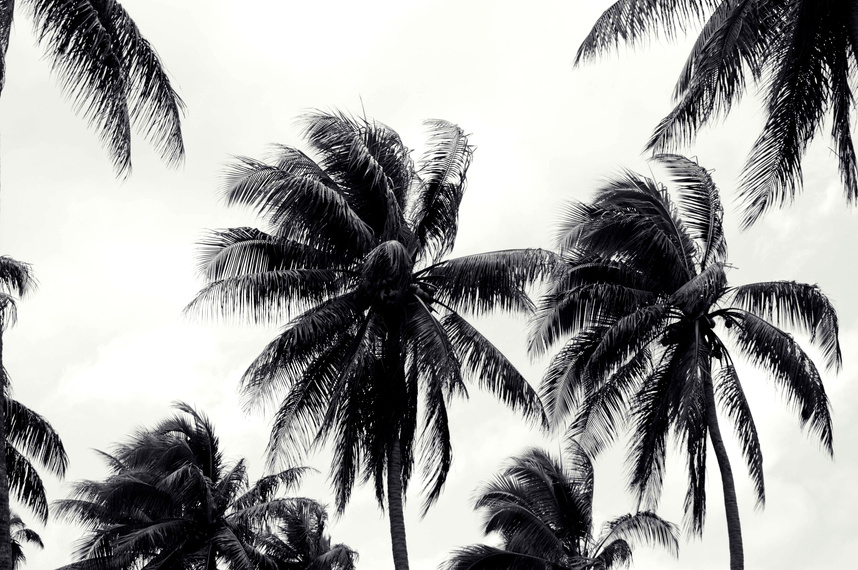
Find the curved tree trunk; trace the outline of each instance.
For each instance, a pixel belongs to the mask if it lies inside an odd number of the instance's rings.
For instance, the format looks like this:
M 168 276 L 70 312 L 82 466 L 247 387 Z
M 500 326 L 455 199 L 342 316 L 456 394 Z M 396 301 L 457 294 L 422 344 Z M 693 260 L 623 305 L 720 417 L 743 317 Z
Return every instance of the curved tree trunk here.
M 7 389 L 7 378 L 2 358 L 3 348 L 2 330 L 4 323 L 0 314 L 0 390 L 2 390 L 0 404 L 0 570 L 13 570 L 13 560 L 11 546 L 10 522 L 9 485 L 6 457 L 6 444 L 7 440 L 5 414 L 5 397 Z
M 388 510 L 393 558 L 395 570 L 408 570 L 409 566 L 403 506 L 403 499 L 401 475 L 401 454 L 399 438 L 395 437 L 388 457 L 387 474 L 387 488 Z
M 730 570 L 744 570 L 744 559 L 740 519 L 733 475 L 719 427 L 714 392 L 714 388 L 711 375 L 707 374 L 704 380 L 707 424 L 709 430 L 709 434 L 719 467 L 723 491 L 727 523 L 730 557 Z

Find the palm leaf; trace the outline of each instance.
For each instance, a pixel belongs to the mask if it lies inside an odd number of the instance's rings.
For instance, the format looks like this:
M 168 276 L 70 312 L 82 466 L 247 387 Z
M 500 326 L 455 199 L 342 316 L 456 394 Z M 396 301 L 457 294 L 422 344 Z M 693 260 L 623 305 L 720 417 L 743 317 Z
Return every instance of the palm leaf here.
M 68 459 L 60 437 L 45 418 L 34 412 L 19 402 L 8 397 L 4 399 L 7 441 L 18 449 L 22 453 L 33 458 L 51 473 L 59 477 L 64 477 L 68 463 Z

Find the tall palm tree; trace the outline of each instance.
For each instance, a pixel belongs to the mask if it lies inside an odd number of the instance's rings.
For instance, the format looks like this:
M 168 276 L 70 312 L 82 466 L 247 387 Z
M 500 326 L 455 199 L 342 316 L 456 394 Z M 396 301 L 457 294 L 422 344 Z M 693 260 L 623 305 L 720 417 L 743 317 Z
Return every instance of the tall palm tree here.
M 549 268 L 552 255 L 538 250 L 503 251 L 444 259 L 455 243 L 459 207 L 473 150 L 461 128 L 444 121 L 429 121 L 429 147 L 416 167 L 397 133 L 380 123 L 336 113 L 315 113 L 305 117 L 305 135 L 319 162 L 293 148 L 279 146 L 271 164 L 245 158 L 233 165 L 226 179 L 226 201 L 255 208 L 269 227 L 264 231 L 247 227 L 214 231 L 202 245 L 201 270 L 209 283 L 188 307 L 192 311 L 239 316 L 255 321 L 289 323 L 250 366 L 241 383 L 250 405 L 279 402 L 269 445 L 270 458 L 293 457 L 309 447 L 331 441 L 335 450 L 331 472 L 339 511 L 344 509 L 357 476 L 373 481 L 380 506 L 386 495 L 395 568 L 408 569 L 402 501 L 419 452 L 426 481 L 424 511 L 440 496 L 452 458 L 446 406 L 452 396 L 466 393 L 466 381 L 472 380 L 530 418 L 542 419 L 541 405 L 534 390 L 506 358 L 464 317 L 499 309 L 527 313 L 533 308 L 524 287 Z
M 127 174 L 131 167 L 131 134 L 132 128 L 145 137 L 169 164 L 178 164 L 184 155 L 180 123 L 183 103 L 173 88 L 157 54 L 120 3 L 115 0 L 22 0 L 33 20 L 35 33 L 39 42 L 44 45 L 55 72 L 77 113 L 83 114 L 109 152 L 117 175 Z M 0 94 L 6 81 L 6 56 L 15 8 L 15 0 L 0 0 Z
M 31 509 L 43 521 L 47 520 L 48 507 L 43 484 L 38 473 L 29 459 L 34 459 L 53 474 L 63 477 L 68 461 L 61 439 L 45 419 L 9 396 L 11 389 L 7 372 L 3 363 L 3 332 L 16 321 L 16 299 L 30 292 L 36 284 L 29 265 L 5 256 L 0 256 L 0 393 L 4 405 L 0 405 L 0 450 L 5 458 L 0 464 L 0 569 L 9 570 L 14 566 L 15 555 L 12 547 L 10 499 L 10 492 L 20 501 Z
M 562 464 L 542 450 L 534 448 L 511 460 L 508 466 L 480 490 L 475 507 L 485 510 L 484 534 L 497 533 L 502 543 L 500 547 L 481 544 L 460 548 L 442 567 L 446 570 L 573 570 L 589 568 L 606 570 L 627 566 L 631 561 L 633 547 L 639 543 L 661 546 L 678 555 L 677 528 L 648 510 L 618 517 L 605 523 L 599 536 L 594 538 L 592 514 L 594 482 L 592 462 L 588 454 L 574 441 L 569 441 Z
M 13 513 L 10 520 L 11 534 L 11 546 L 13 557 L 13 570 L 17 570 L 22 564 L 26 562 L 26 557 L 23 550 L 23 545 L 26 543 L 37 547 L 43 549 L 44 545 L 39 534 L 28 527 L 19 516 Z
M 85 526 L 88 530 L 76 553 L 78 561 L 62 568 L 71 569 L 147 567 L 174 570 L 216 570 L 219 560 L 233 570 L 277 570 L 278 566 L 258 538 L 270 534 L 271 526 L 287 520 L 297 508 L 322 508 L 309 499 L 277 497 L 279 491 L 293 489 L 307 468 L 291 468 L 249 484 L 245 460 L 229 463 L 225 461 L 212 425 L 206 417 L 187 404 L 179 403 L 175 407 L 182 413 L 172 416 L 151 429 L 141 430 L 126 443 L 118 446 L 113 454 L 101 453 L 112 473 L 103 481 L 80 481 L 74 484 L 71 498 L 54 503 L 60 516 Z
M 820 349 L 827 368 L 839 369 L 841 362 L 837 318 L 833 306 L 817 286 L 778 280 L 731 287 L 727 283 L 727 250 L 722 227 L 722 209 L 717 189 L 705 169 L 680 155 L 660 155 L 655 159 L 666 168 L 676 188 L 676 201 L 654 180 L 629 172 L 600 187 L 592 203 L 571 203 L 564 215 L 559 239 L 563 260 L 552 280 L 552 287 L 540 302 L 531 339 L 531 350 L 541 354 L 570 334 L 571 338 L 553 359 L 539 389 L 552 423 L 560 424 L 573 414 L 572 431 L 589 450 L 599 452 L 627 423 L 631 423 L 630 484 L 641 504 L 654 509 L 661 490 L 669 430 L 685 453 L 688 469 L 688 488 L 685 502 L 686 524 L 695 535 L 702 532 L 705 513 L 705 472 L 708 436 L 718 462 L 725 499 L 732 570 L 744 567 L 739 513 L 731 468 L 721 434 L 715 402 L 732 422 L 755 487 L 757 502 L 762 505 L 765 497 L 761 448 L 753 418 L 734 364 L 733 352 L 737 352 L 772 378 L 789 403 L 830 454 L 833 449 L 829 404 L 818 369 L 796 340 L 777 326 L 779 322 L 810 336 L 811 343 Z
M 663 35 L 671 38 L 692 22 L 700 22 L 708 15 L 674 89 L 675 108 L 659 123 L 647 146 L 663 153 L 692 142 L 699 129 L 727 113 L 739 101 L 749 83 L 761 87 L 766 108 L 766 122 L 749 155 L 740 183 L 744 226 L 752 224 L 768 209 L 790 202 L 802 185 L 801 159 L 808 144 L 830 116 L 832 141 L 839 159 L 839 169 L 848 203 L 858 199 L 858 168 L 851 131 L 852 89 L 858 57 L 858 3 L 850 0 L 664 0 L 653 1 L 619 0 L 604 12 L 578 50 L 577 62 L 608 52 L 622 41 L 634 46 L 647 36 Z

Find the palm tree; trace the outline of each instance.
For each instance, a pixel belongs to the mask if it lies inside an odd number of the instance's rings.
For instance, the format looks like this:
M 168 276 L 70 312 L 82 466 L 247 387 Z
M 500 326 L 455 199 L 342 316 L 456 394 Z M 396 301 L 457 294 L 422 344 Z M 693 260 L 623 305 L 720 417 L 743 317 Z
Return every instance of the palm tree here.
M 839 169 L 848 203 L 858 199 L 858 168 L 850 127 L 853 97 L 849 82 L 854 81 L 858 52 L 858 21 L 852 16 L 858 5 L 850 0 L 662 0 L 655 2 L 619 0 L 604 12 L 578 50 L 576 62 L 586 61 L 617 46 L 621 40 L 633 46 L 649 35 L 673 36 L 692 22 L 707 19 L 680 74 L 674 93 L 675 108 L 660 122 L 646 147 L 659 151 L 669 151 L 693 141 L 699 129 L 725 115 L 742 96 L 748 82 L 760 87 L 764 94 L 766 122 L 749 155 L 740 183 L 744 227 L 753 224 L 766 210 L 790 202 L 802 185 L 801 159 L 808 144 L 830 116 L 832 141 L 839 159 Z
M 486 512 L 484 534 L 498 533 L 502 546 L 473 545 L 459 549 L 443 567 L 447 570 L 573 570 L 589 568 L 608 570 L 628 565 L 631 561 L 633 547 L 639 543 L 665 547 L 674 555 L 678 554 L 677 528 L 648 510 L 626 515 L 607 521 L 598 537 L 593 536 L 592 508 L 594 484 L 594 474 L 590 456 L 572 439 L 566 449 L 563 463 L 558 462 L 543 450 L 534 448 L 511 460 L 506 468 L 480 490 L 476 506 Z
M 464 318 L 498 309 L 527 313 L 533 308 L 524 287 L 549 268 L 552 255 L 539 250 L 503 251 L 443 259 L 454 248 L 460 203 L 473 150 L 461 128 L 444 121 L 429 121 L 429 147 L 416 167 L 397 133 L 382 124 L 337 113 L 313 113 L 305 118 L 305 135 L 318 157 L 318 163 L 297 149 L 279 146 L 271 165 L 244 157 L 231 167 L 226 183 L 227 203 L 251 206 L 262 216 L 269 229 L 237 228 L 215 231 L 202 243 L 201 270 L 209 283 L 187 308 L 205 314 L 235 315 L 254 321 L 290 322 L 248 368 L 241 383 L 250 406 L 280 401 L 269 444 L 269 458 L 287 457 L 292 462 L 306 449 L 332 440 L 335 452 L 331 471 L 339 513 L 344 510 L 357 476 L 373 481 L 380 506 L 386 494 L 395 568 L 408 569 L 402 501 L 419 453 L 426 483 L 423 512 L 440 496 L 452 458 L 446 403 L 456 394 L 466 394 L 466 381 L 472 380 L 533 420 L 542 418 L 541 405 L 534 390 L 493 344 Z
M 76 112 L 83 114 L 109 152 L 117 175 L 127 174 L 131 167 L 131 127 L 145 137 L 169 164 L 179 164 L 184 154 L 180 123 L 183 103 L 174 90 L 156 52 L 121 5 L 115 0 L 22 0 L 32 17 L 37 38 L 45 47 L 53 68 Z M 0 0 L 0 94 L 6 80 L 6 55 L 15 8 L 15 0 Z
M 23 551 L 23 546 L 25 542 L 43 550 L 44 545 L 39 534 L 35 531 L 27 527 L 21 518 L 13 513 L 10 520 L 11 534 L 11 546 L 13 557 L 13 570 L 17 570 L 22 564 L 26 562 L 26 557 Z
M 141 430 L 126 443 L 118 446 L 113 454 L 101 453 L 112 473 L 103 481 L 81 481 L 74 484 L 72 498 L 55 502 L 60 516 L 84 525 L 88 531 L 76 553 L 78 560 L 64 569 L 147 567 L 182 570 L 215 570 L 220 560 L 234 570 L 278 570 L 277 561 L 266 551 L 267 545 L 258 538 L 270 535 L 277 524 L 289 522 L 297 509 L 322 509 L 310 499 L 277 497 L 279 491 L 293 489 L 308 468 L 294 467 L 249 483 L 245 460 L 229 463 L 225 461 L 212 425 L 206 417 L 186 404 L 178 403 L 174 406 L 182 413 L 166 419 L 152 429 Z
M 259 537 L 261 547 L 276 563 L 276 570 L 354 570 L 357 557 L 357 553 L 344 544 L 331 545 L 330 538 L 325 531 L 327 520 L 327 511 L 316 503 L 307 502 L 301 504 L 291 512 L 285 513 L 277 526 L 268 533 Z
M 831 304 L 818 287 L 783 280 L 729 287 L 725 272 L 728 268 L 719 194 L 708 173 L 694 162 L 677 155 L 659 155 L 655 159 L 667 169 L 676 187 L 677 202 L 655 181 L 630 172 L 605 184 L 590 204 L 572 203 L 564 215 L 559 241 L 564 262 L 553 277 L 551 289 L 540 302 L 531 339 L 531 350 L 542 354 L 568 334 L 573 336 L 553 359 L 539 388 L 550 419 L 557 426 L 574 413 L 570 431 L 594 454 L 611 442 L 628 421 L 631 425 L 632 443 L 629 449 L 630 484 L 641 504 L 654 509 L 661 491 L 669 430 L 685 452 L 688 469 L 688 488 L 685 502 L 686 524 L 694 534 L 702 534 L 705 512 L 705 472 L 708 435 L 718 463 L 725 500 L 732 570 L 743 568 L 741 529 L 732 472 L 721 434 L 715 401 L 732 422 L 751 476 L 759 506 L 765 502 L 762 455 L 754 421 L 734 364 L 733 350 L 770 375 L 789 403 L 830 454 L 833 449 L 829 402 L 815 364 L 791 335 L 778 328 L 778 322 L 809 335 L 811 343 L 820 348 L 827 368 L 841 367 L 837 317 Z
M 0 408 L 0 449 L 5 459 L 0 465 L 0 568 L 7 570 L 13 567 L 15 558 L 10 525 L 14 523 L 10 509 L 10 492 L 20 501 L 31 509 L 43 521 L 47 521 L 48 509 L 44 487 L 40 477 L 29 458 L 33 458 L 52 473 L 60 477 L 64 475 L 68 460 L 60 438 L 44 418 L 10 397 L 11 389 L 7 372 L 3 363 L 3 332 L 16 321 L 16 298 L 29 293 L 36 285 L 29 265 L 5 256 L 0 256 L 0 392 L 3 404 Z

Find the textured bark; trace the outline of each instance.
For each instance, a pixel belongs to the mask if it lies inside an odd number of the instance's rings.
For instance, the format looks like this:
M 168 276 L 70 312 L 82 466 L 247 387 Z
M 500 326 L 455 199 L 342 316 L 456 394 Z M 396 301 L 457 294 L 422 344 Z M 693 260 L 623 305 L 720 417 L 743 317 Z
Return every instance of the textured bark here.
M 393 441 L 388 459 L 387 472 L 387 488 L 388 510 L 393 558 L 395 570 L 408 570 L 409 568 L 403 505 L 401 473 L 401 456 L 399 439 L 397 436 Z
M 9 483 L 7 470 L 6 455 L 6 443 L 7 439 L 5 413 L 5 401 L 0 406 L 0 460 L 0 497 L 0 570 L 13 570 L 13 561 L 11 545 L 10 526 Z M 3 354 L 3 342 L 2 335 L 4 322 L 0 313 L 0 388 L 4 399 L 7 392 L 7 380 L 2 358 Z
M 711 376 L 707 375 L 705 382 L 706 415 L 710 438 L 717 460 L 721 476 L 727 523 L 731 570 L 744 570 L 744 559 L 740 519 L 733 475 L 718 423 L 713 384 Z

